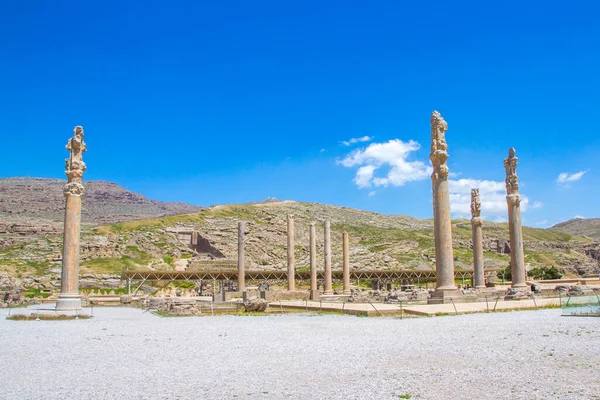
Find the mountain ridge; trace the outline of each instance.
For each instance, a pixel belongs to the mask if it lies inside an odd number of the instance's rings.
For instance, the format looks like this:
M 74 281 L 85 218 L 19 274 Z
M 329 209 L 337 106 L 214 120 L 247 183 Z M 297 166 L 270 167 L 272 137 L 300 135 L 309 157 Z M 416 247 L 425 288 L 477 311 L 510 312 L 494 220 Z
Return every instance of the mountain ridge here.
M 82 199 L 82 222 L 98 224 L 122 222 L 131 220 L 183 214 L 200 211 L 203 207 L 178 202 L 166 202 L 151 200 L 140 194 L 130 191 L 115 183 L 104 181 L 84 181 L 86 192 Z M 0 217 L 16 222 L 31 223 L 37 219 L 45 221 L 61 221 L 64 217 L 64 199 L 63 190 L 66 180 L 50 178 L 0 178 Z
M 549 229 L 561 231 L 567 233 L 580 235 L 589 237 L 595 239 L 600 239 L 600 218 L 573 218 L 573 219 L 559 223 Z

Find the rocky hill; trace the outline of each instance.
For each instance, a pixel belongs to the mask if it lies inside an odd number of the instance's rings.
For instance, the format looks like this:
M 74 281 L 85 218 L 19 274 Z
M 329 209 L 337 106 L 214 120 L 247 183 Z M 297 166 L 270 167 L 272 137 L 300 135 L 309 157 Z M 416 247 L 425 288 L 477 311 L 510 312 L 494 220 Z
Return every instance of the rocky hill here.
M 141 194 L 131 192 L 116 184 L 102 181 L 85 181 L 84 185 L 86 189 L 86 193 L 82 201 L 82 219 L 83 223 L 103 224 L 174 215 L 199 211 L 202 208 L 182 203 L 171 203 L 149 200 Z M 8 178 L 0 180 L 0 221 L 9 222 L 20 225 L 48 224 L 54 226 L 56 221 L 60 222 L 64 217 L 65 200 L 62 192 L 66 180 L 34 178 Z
M 288 201 L 273 201 L 260 204 L 214 206 L 194 213 L 110 224 L 85 226 L 82 234 L 81 257 L 81 274 L 118 274 L 123 268 L 166 270 L 189 268 L 215 268 L 203 261 L 208 257 L 232 261 L 236 259 L 237 221 L 247 220 L 246 249 L 247 269 L 286 270 L 286 215 L 294 214 L 296 236 L 295 251 L 297 269 L 308 269 L 309 222 L 317 221 L 319 254 L 323 253 L 323 220 L 330 220 L 332 224 L 333 269 L 341 268 L 341 249 L 342 233 L 346 231 L 350 233 L 351 268 L 370 269 L 403 269 L 434 270 L 433 226 L 431 221 L 402 216 L 393 216 L 329 205 Z M 558 231 L 523 227 L 527 267 L 555 265 L 566 274 L 573 276 L 597 272 L 600 244 L 589 239 Z M 61 235 L 54 233 L 41 232 L 34 235 L 0 234 L 0 272 L 22 277 L 40 275 L 57 274 L 60 269 Z M 485 267 L 506 267 L 509 262 L 508 228 L 506 224 L 484 223 Z M 468 220 L 454 220 L 453 228 L 455 265 L 457 269 L 472 269 L 471 226 Z M 192 231 L 197 238 L 197 243 L 191 244 Z
M 574 219 L 554 225 L 551 229 L 576 235 L 585 236 L 596 239 L 600 239 L 600 218 L 574 218 Z

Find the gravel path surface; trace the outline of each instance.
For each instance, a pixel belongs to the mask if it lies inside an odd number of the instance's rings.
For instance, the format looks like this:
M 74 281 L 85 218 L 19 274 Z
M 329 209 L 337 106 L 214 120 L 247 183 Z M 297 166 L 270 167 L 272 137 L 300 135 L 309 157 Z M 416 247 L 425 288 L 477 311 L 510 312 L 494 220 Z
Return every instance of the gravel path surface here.
M 234 316 L 161 318 L 135 309 L 121 308 L 94 309 L 95 319 L 73 321 L 10 321 L 0 317 L 1 361 L 0 398 L 5 399 L 396 399 L 600 399 L 600 318 L 560 317 L 560 310 L 551 310 L 408 319 L 297 315 L 253 317 Z

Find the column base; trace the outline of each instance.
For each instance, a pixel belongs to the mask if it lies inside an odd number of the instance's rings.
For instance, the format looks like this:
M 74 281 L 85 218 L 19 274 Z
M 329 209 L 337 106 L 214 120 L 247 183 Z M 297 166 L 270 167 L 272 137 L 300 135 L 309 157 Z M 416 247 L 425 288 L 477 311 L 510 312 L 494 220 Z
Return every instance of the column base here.
M 351 295 L 351 290 L 344 290 L 343 293 L 345 295 Z
M 61 311 L 80 310 L 82 309 L 81 296 L 78 294 L 60 294 L 57 302 L 55 307 L 56 311 Z
M 449 304 L 454 302 L 456 303 L 463 302 L 466 300 L 464 295 L 461 290 L 453 289 L 455 290 L 441 290 L 438 288 L 432 293 L 430 298 L 427 303 L 430 304 Z
M 309 295 L 310 300 L 317 301 L 320 299 L 320 295 L 318 290 L 310 290 Z
M 517 284 L 512 284 L 511 287 L 514 288 L 526 288 L 529 286 L 525 283 L 519 283 Z
M 333 291 L 332 290 L 330 291 L 325 291 L 324 290 L 323 295 L 333 295 Z

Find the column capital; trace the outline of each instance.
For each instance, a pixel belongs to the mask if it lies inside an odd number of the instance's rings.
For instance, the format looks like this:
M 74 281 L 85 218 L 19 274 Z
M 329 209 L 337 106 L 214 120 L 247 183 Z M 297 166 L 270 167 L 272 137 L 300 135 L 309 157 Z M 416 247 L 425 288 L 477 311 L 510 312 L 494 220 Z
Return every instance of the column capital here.
M 434 180 L 438 179 L 447 180 L 449 175 L 449 170 L 446 163 L 449 156 L 447 151 L 448 147 L 445 138 L 445 133 L 448 129 L 448 125 L 438 111 L 434 111 L 431 115 L 430 121 L 431 129 L 431 150 L 430 157 L 433 167 L 432 179 Z
M 473 217 L 471 220 L 472 225 L 475 226 L 482 226 L 483 220 L 481 217 Z
M 507 195 L 518 195 L 519 191 L 519 182 L 517 173 L 518 157 L 516 157 L 516 151 L 514 147 L 509 150 L 509 156 L 504 159 L 504 165 L 506 172 L 506 178 L 505 180 Z
M 72 196 L 76 196 L 78 197 L 83 195 L 85 190 L 84 187 L 81 183 L 77 182 L 71 182 L 64 186 L 63 194 L 64 192 L 65 197 Z
M 475 218 L 480 217 L 481 213 L 481 208 L 480 193 L 478 188 L 476 188 L 471 190 L 471 209 L 472 217 Z

